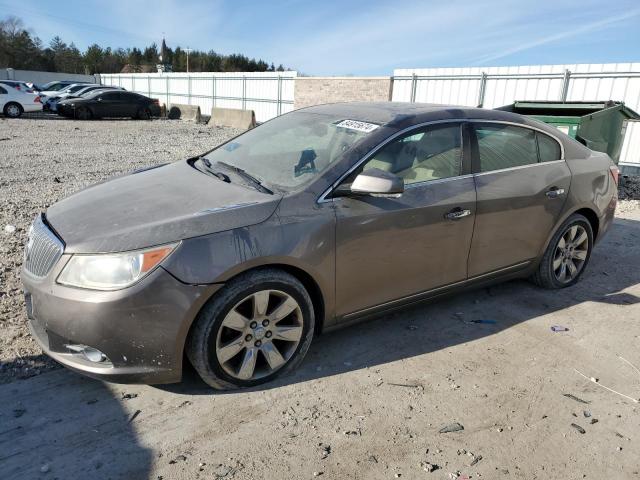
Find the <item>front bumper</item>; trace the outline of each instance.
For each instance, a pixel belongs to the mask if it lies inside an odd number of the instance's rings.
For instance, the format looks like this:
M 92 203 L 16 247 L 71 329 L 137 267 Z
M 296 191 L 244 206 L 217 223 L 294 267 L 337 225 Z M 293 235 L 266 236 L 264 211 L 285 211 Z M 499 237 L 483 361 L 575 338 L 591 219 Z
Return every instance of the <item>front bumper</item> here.
M 140 383 L 153 384 L 181 381 L 183 348 L 190 325 L 204 303 L 221 285 L 188 285 L 180 282 L 162 268 L 158 268 L 147 277 L 129 288 L 107 292 L 67 287 L 54 282 L 70 256 L 64 255 L 44 280 L 36 279 L 23 269 L 22 276 L 25 291 L 30 328 L 34 337 L 47 355 L 67 367 L 92 377 L 118 383 Z M 99 350 L 107 356 L 108 362 L 91 362 L 82 355 L 66 348 L 70 345 L 82 344 Z

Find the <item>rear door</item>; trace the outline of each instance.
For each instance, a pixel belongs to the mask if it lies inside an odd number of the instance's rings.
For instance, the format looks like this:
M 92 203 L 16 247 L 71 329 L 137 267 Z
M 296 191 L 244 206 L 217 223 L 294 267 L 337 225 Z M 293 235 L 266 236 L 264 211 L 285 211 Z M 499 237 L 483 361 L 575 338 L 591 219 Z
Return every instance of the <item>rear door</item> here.
M 344 183 L 350 183 L 360 171 L 375 168 L 386 170 L 401 177 L 405 184 L 405 192 L 396 198 L 367 196 L 353 197 L 338 197 L 333 200 L 337 215 L 336 238 L 336 285 L 337 315 L 344 316 L 460 281 L 467 278 L 467 258 L 473 230 L 476 197 L 473 178 L 463 148 L 463 125 L 457 122 L 419 127 L 391 141 L 377 151 L 347 178 Z
M 118 92 L 120 100 L 120 116 L 132 117 L 136 115 L 141 103 L 141 97 L 135 93 L 125 92 Z
M 539 255 L 549 234 L 562 212 L 571 182 L 571 173 L 564 159 L 561 145 L 557 140 L 543 132 L 527 127 L 497 122 L 472 122 L 473 167 L 477 196 L 476 218 L 468 265 L 469 277 L 480 275 L 530 262 Z

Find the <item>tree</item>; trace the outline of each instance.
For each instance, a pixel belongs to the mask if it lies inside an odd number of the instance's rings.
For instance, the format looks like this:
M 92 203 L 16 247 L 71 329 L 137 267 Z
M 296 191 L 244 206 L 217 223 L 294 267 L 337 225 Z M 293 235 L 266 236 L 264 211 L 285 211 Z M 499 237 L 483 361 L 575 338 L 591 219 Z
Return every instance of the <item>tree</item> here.
M 145 64 L 151 64 L 155 65 L 158 61 L 158 55 L 157 46 L 155 42 L 149 46 L 145 48 L 142 57 Z
M 72 43 L 67 45 L 60 36 L 55 36 L 45 48 L 40 39 L 27 30 L 20 18 L 9 16 L 0 21 L 0 68 L 7 68 L 53 71 L 72 73 L 116 73 L 121 71 L 125 64 L 130 64 L 134 70 L 140 70 L 143 65 L 155 65 L 158 61 L 158 50 L 155 42 L 141 50 L 135 46 L 126 50 L 119 48 L 114 50 L 110 47 L 104 48 L 94 43 L 83 53 Z M 242 54 L 221 55 L 213 50 L 206 51 L 192 50 L 189 56 L 189 66 L 191 71 L 227 71 L 231 72 L 246 71 L 276 71 L 273 63 L 268 63 L 260 59 L 251 59 Z M 187 71 L 186 53 L 179 45 L 173 51 L 163 40 L 164 62 L 172 65 L 175 72 Z M 284 71 L 284 67 L 280 65 L 277 71 Z
M 96 44 L 92 44 L 87 50 L 84 55 L 84 59 L 85 71 L 89 74 L 101 73 L 102 64 L 104 57 L 104 53 L 101 47 Z

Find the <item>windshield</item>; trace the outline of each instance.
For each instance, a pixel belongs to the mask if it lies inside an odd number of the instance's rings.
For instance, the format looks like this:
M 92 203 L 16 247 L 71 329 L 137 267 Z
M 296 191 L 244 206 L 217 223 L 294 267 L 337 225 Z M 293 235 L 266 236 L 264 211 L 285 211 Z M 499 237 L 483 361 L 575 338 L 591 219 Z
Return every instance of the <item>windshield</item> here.
M 211 162 L 219 162 L 239 168 L 267 184 L 287 190 L 309 183 L 316 178 L 343 153 L 375 129 L 377 125 L 351 120 L 335 116 L 301 111 L 283 115 L 249 131 L 204 156 Z
M 45 90 L 54 91 L 59 91 L 69 86 L 69 84 L 65 84 L 61 83 L 61 84 L 54 83 L 47 87 L 46 85 L 45 88 L 46 86 Z

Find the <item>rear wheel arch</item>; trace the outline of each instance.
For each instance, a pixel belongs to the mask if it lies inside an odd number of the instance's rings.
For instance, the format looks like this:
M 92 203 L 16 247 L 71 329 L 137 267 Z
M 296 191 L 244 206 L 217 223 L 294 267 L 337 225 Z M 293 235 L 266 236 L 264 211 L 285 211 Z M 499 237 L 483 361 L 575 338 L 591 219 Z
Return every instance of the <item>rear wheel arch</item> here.
M 565 212 L 550 231 L 548 237 L 543 246 L 543 248 L 539 255 L 541 258 L 558 229 L 561 227 L 568 218 L 575 214 L 583 215 L 589 222 L 593 231 L 594 243 L 597 239 L 599 228 L 599 219 L 597 214 L 593 208 L 586 206 L 582 206 L 582 207 Z
M 597 213 L 593 209 L 589 208 L 581 208 L 571 213 L 570 215 L 577 214 L 583 215 L 588 220 L 591 225 L 593 232 L 593 236 L 595 242 L 598 236 L 599 230 L 599 226 L 600 222 Z

